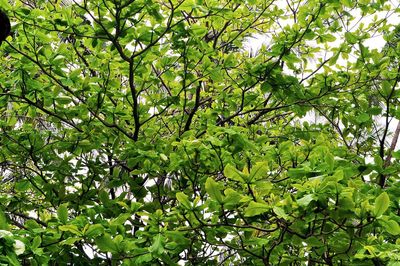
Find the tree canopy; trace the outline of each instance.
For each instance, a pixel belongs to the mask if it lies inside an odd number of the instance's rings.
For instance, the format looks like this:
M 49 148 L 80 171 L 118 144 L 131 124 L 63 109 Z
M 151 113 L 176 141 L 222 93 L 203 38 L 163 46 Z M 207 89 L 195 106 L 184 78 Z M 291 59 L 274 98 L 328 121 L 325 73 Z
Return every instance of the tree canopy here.
M 392 2 L 381 0 L 262 0 L 86 0 L 56 1 L 34 0 L 0 0 L 0 6 L 10 19 L 12 34 L 1 44 L 0 99 L 0 264 L 12 265 L 399 265 L 400 203 L 399 163 L 400 154 L 396 149 L 400 126 L 395 130 L 400 115 L 399 92 L 400 50 L 398 28 L 390 22 L 400 11 Z M 253 44 L 262 40 L 262 45 L 256 49 Z

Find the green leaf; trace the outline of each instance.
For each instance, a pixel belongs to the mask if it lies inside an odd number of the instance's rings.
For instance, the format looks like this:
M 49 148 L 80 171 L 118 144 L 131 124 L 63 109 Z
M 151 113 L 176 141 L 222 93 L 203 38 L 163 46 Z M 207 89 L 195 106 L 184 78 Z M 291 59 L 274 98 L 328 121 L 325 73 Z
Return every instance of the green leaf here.
M 182 192 L 178 192 L 177 194 L 176 192 L 176 197 L 179 202 L 187 209 L 191 209 L 191 204 L 189 200 L 187 195 Z
M 387 97 L 392 93 L 393 87 L 393 85 L 388 81 L 386 80 L 382 82 L 382 87 L 383 95 Z
M 110 235 L 108 234 L 106 234 L 102 236 L 95 239 L 95 243 L 99 249 L 100 251 L 105 252 L 117 253 L 117 248 Z
M 130 211 L 131 209 L 132 213 L 134 213 L 138 211 L 143 205 L 142 203 L 138 202 L 131 202 Z
M 127 161 L 127 165 L 129 168 L 133 168 L 138 163 L 138 159 L 136 158 L 129 158 Z
M 4 11 L 5 10 L 11 9 L 11 7 L 10 3 L 6 0 L 0 0 L 0 5 Z
M 240 201 L 242 196 L 236 191 L 231 188 L 227 188 L 224 192 L 225 196 L 224 201 L 224 205 L 230 206 L 229 205 L 235 206 L 233 205 L 239 204 Z
M 261 203 L 252 201 L 245 210 L 245 215 L 246 217 L 250 217 L 254 216 L 259 215 L 268 211 L 271 209 L 270 206 L 265 203 Z
M 153 257 L 151 253 L 146 253 L 148 254 L 141 255 L 136 258 L 138 259 L 135 259 L 135 263 L 138 263 L 135 265 L 148 265 L 148 262 L 151 262 L 153 259 Z
M 233 67 L 236 63 L 236 59 L 234 54 L 232 53 L 231 53 L 225 58 L 224 63 L 224 67 L 229 68 L 229 67 Z
M 76 235 L 82 235 L 82 232 L 78 229 L 79 228 L 75 225 L 69 224 L 71 225 L 62 225 L 58 227 L 60 231 L 69 232 L 70 232 Z
M 266 178 L 267 175 L 269 170 L 266 162 L 258 162 L 252 168 L 249 175 L 249 182 L 251 182 L 254 180 L 258 180 L 262 178 Z
M 305 176 L 309 171 L 303 168 L 289 168 L 288 171 L 288 176 L 290 177 L 297 178 Z
M 17 254 L 12 253 L 8 253 L 10 254 L 7 254 L 6 258 L 8 263 L 7 264 L 3 264 L 2 266 L 4 265 L 19 266 L 21 265 L 16 255 Z M 1 260 L 1 255 L 0 258 Z
M 32 220 L 27 220 L 24 224 L 25 227 L 30 230 L 39 230 L 41 227 L 36 221 Z
M 311 202 L 312 201 L 316 198 L 315 197 L 313 194 L 308 194 L 297 200 L 297 202 L 300 206 L 304 207 L 308 206 Z
M 385 227 L 386 231 L 393 235 L 399 235 L 400 233 L 400 227 L 398 223 L 394 220 L 388 220 L 390 221 L 385 221 L 383 222 Z
M 76 242 L 81 240 L 83 238 L 79 237 L 71 237 L 66 239 L 59 244 L 63 245 L 72 245 Z
M 378 154 L 374 156 L 374 162 L 376 165 L 377 166 L 380 168 L 384 167 L 383 166 L 384 161 L 383 160 Z
M 351 8 L 353 5 L 352 1 L 350 0 L 341 0 L 341 3 L 345 6 Z
M 285 212 L 283 208 L 275 206 L 274 208 L 273 206 L 273 210 L 274 212 L 277 216 L 286 220 L 289 220 L 289 217 Z
M 370 120 L 370 116 L 366 113 L 362 113 L 360 114 L 356 117 L 356 121 L 361 124 L 362 123 L 368 122 Z
M 345 35 L 346 41 L 350 44 L 356 44 L 358 42 L 358 38 L 352 33 L 350 32 L 346 32 Z
M 0 209 L 0 230 L 8 230 L 8 226 L 9 228 L 8 224 L 5 213 L 4 214 L 3 210 Z
M 42 241 L 40 236 L 37 236 L 33 238 L 31 246 L 32 249 L 36 249 L 39 248 Z
M 73 100 L 69 97 L 63 96 L 56 98 L 57 103 L 64 105 L 65 103 L 65 105 L 71 103 L 72 101 Z M 74 84 L 68 84 L 70 86 Z
M 110 221 L 110 224 L 113 225 L 123 225 L 128 219 L 132 217 L 132 214 L 128 213 L 123 213 L 121 214 L 116 218 Z
M 68 220 L 68 210 L 67 205 L 69 204 L 62 204 L 58 207 L 57 212 L 58 219 L 59 219 L 61 223 L 66 224 Z
M 223 201 L 222 198 L 222 194 L 219 188 L 219 186 L 217 182 L 213 179 L 210 177 L 206 179 L 205 188 L 210 197 L 220 203 L 224 202 Z
M 269 181 L 264 180 L 260 180 L 253 183 L 254 184 L 254 188 L 257 192 L 259 196 L 265 196 L 269 194 L 273 187 L 273 184 Z
M 202 37 L 207 33 L 208 29 L 206 27 L 197 25 L 195 25 L 195 24 L 191 26 L 191 29 L 193 33 L 199 37 Z
M 364 246 L 364 249 L 368 251 L 369 253 L 370 254 L 374 256 L 376 256 L 376 248 L 373 246 L 368 245 Z
M 224 169 L 224 175 L 229 179 L 240 182 L 245 182 L 243 178 L 244 174 L 242 173 L 238 170 L 232 165 L 231 164 L 227 164 Z
M 325 42 L 333 42 L 337 39 L 336 38 L 334 35 L 330 34 L 325 34 L 320 36 L 324 41 Z
M 336 64 L 338 59 L 340 55 L 340 52 L 335 53 L 332 57 L 331 57 L 329 61 L 329 65 L 331 65 L 331 66 Z
M 160 233 L 158 235 L 153 238 L 153 242 L 150 248 L 149 247 L 149 251 L 153 254 L 161 255 L 164 251 L 164 240 Z
M 27 180 L 22 180 L 18 182 L 15 185 L 16 192 L 17 191 L 22 192 L 28 190 L 30 186 L 30 182 Z
M 102 225 L 98 224 L 94 224 L 89 226 L 85 233 L 86 236 L 89 237 L 93 238 L 98 236 L 104 233 L 104 227 Z
M 334 169 L 335 160 L 333 155 L 329 152 L 328 151 L 325 155 L 325 162 L 327 163 L 329 170 L 329 171 L 333 171 Z
M 324 244 L 321 240 L 314 236 L 312 236 L 310 237 L 305 240 L 307 244 L 308 245 L 313 247 L 317 247 L 324 246 Z
M 390 199 L 387 193 L 385 192 L 383 192 L 375 199 L 374 210 L 373 210 L 375 217 L 380 217 L 388 208 L 390 203 Z

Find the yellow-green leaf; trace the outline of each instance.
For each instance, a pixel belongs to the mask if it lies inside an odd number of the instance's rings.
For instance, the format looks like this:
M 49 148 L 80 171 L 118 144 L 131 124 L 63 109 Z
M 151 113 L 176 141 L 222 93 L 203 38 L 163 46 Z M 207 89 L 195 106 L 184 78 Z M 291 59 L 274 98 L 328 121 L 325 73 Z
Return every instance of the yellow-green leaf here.
M 274 208 L 273 206 L 273 210 L 276 215 L 280 218 L 282 218 L 286 220 L 290 219 L 289 218 L 289 217 L 285 212 L 283 208 L 275 206 Z
M 400 227 L 398 223 L 394 220 L 389 220 L 384 223 L 386 231 L 393 235 L 399 235 L 400 233 Z
M 244 183 L 243 174 L 232 165 L 228 163 L 224 169 L 224 174 L 227 178 L 235 181 L 242 182 Z
M 76 235 L 82 235 L 81 231 L 80 231 L 76 225 L 71 225 L 72 224 L 68 225 L 63 225 L 58 227 L 60 231 L 69 232 L 70 232 Z
M 191 205 L 187 195 L 182 192 L 178 192 L 177 194 L 176 192 L 176 197 L 179 202 L 187 209 L 191 209 Z
M 249 177 L 249 181 L 252 182 L 253 180 L 257 180 L 261 178 L 265 178 L 267 176 L 268 172 L 268 166 L 266 162 L 259 162 L 255 164 L 251 170 Z
M 382 192 L 375 200 L 374 209 L 374 213 L 375 217 L 379 217 L 380 216 L 388 209 L 390 201 L 390 199 L 387 193 L 386 192 Z

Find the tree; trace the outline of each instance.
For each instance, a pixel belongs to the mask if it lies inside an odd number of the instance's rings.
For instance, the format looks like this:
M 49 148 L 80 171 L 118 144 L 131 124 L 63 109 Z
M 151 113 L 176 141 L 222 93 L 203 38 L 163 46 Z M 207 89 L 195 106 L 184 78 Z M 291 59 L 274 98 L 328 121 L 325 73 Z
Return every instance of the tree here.
M 388 18 L 399 10 L 386 1 L 310 0 L 267 1 L 205 0 L 146 0 L 12 1 L 1 0 L 0 5 L 10 17 L 13 35 L 3 42 L 0 78 L 1 137 L 0 160 L 2 171 L 0 201 L 0 262 L 12 265 L 77 264 L 82 265 L 241 265 L 396 265 L 400 260 L 397 237 L 400 233 L 399 153 L 395 150 L 397 136 L 389 143 L 391 121 L 399 120 L 398 83 L 398 45 Z M 257 52 L 250 55 L 246 49 L 254 35 L 267 40 Z M 371 48 L 368 43 L 382 34 L 388 43 L 383 49 Z M 323 118 L 313 123 L 305 121 L 313 111 Z

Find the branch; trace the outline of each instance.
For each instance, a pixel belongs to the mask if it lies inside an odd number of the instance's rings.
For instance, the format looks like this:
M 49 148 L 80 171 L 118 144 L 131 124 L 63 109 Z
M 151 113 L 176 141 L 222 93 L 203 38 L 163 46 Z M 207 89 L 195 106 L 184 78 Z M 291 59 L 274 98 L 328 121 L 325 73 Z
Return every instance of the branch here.
M 198 87 L 196 88 L 195 99 L 195 104 L 193 108 L 190 113 L 184 128 L 184 131 L 188 131 L 192 122 L 192 120 L 200 105 L 200 96 L 201 88 L 202 84 L 200 80 Z
M 391 163 L 392 153 L 394 150 L 398 141 L 398 140 L 400 133 L 400 121 L 399 121 L 396 128 L 391 144 L 388 151 L 388 154 L 385 160 L 384 164 L 384 168 L 385 168 L 389 167 Z M 382 188 L 386 185 L 385 184 L 387 178 L 386 175 L 381 174 L 379 178 L 379 184 Z

